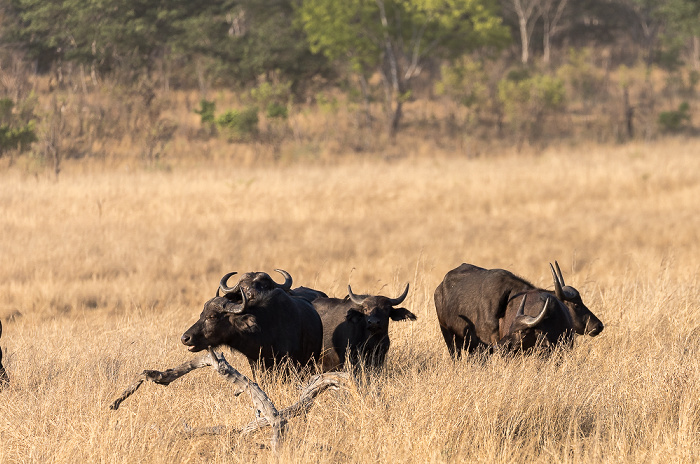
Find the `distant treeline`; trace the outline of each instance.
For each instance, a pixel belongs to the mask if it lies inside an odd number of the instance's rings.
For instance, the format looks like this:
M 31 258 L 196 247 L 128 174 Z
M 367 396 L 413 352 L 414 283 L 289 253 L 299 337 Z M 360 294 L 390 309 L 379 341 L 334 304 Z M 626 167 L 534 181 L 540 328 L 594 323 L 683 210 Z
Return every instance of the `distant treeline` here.
M 405 122 L 406 106 L 417 99 L 448 98 L 458 104 L 449 116 L 458 130 L 493 133 L 506 127 L 519 139 L 541 138 L 553 124 L 558 134 L 600 124 L 615 127 L 599 138 L 626 138 L 689 127 L 700 65 L 700 2 L 693 0 L 248 0 L 174 0 L 155 2 L 148 0 L 5 0 L 1 7 L 0 64 L 3 77 L 0 89 L 0 152 L 28 147 L 36 137 L 26 135 L 33 117 L 25 83 L 27 75 L 48 77 L 50 91 L 70 89 L 86 94 L 104 86 L 124 86 L 139 94 L 147 111 L 152 110 L 151 99 L 171 90 L 198 90 L 201 96 L 202 125 L 211 133 L 223 129 L 230 137 L 244 140 L 255 135 L 259 114 L 272 120 L 286 119 L 292 104 L 329 104 L 329 88 L 348 97 L 365 125 L 375 125 L 394 138 Z M 249 106 L 216 116 L 211 93 L 223 88 L 236 92 L 254 92 Z M 45 123 L 45 135 L 61 130 L 61 122 Z M 655 69 L 662 73 L 661 84 L 653 79 Z M 152 125 L 159 128 L 159 114 L 154 114 Z M 165 123 L 165 134 L 175 128 Z

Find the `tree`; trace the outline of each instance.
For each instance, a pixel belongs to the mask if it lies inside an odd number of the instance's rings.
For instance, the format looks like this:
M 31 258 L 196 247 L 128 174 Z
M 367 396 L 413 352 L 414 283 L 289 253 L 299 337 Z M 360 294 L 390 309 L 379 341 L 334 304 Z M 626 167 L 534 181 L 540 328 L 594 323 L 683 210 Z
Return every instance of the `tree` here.
M 140 71 L 150 72 L 158 61 L 174 49 L 187 53 L 202 49 L 204 45 L 220 44 L 220 37 L 226 37 L 228 26 L 225 14 L 231 10 L 235 0 L 204 0 L 198 3 L 185 0 L 171 0 L 167 2 L 152 2 L 148 0 L 10 0 L 10 11 L 2 41 L 22 44 L 31 58 L 37 60 L 41 69 L 48 69 L 51 65 L 67 61 L 91 67 L 93 73 L 105 73 L 120 67 L 129 71 L 133 77 Z
M 550 62 L 551 46 L 551 40 L 561 29 L 561 20 L 569 0 L 541 0 L 539 8 L 543 23 L 543 60 L 546 64 Z
M 668 0 L 661 8 L 661 13 L 667 22 L 666 33 L 664 39 L 667 42 L 675 40 L 673 39 L 684 40 L 691 39 L 692 61 L 693 65 L 696 70 L 700 69 L 700 2 L 693 0 Z
M 393 137 L 397 133 L 402 115 L 403 104 L 411 95 L 412 81 L 421 71 L 423 65 L 429 57 L 455 57 L 481 46 L 503 46 L 508 39 L 508 33 L 497 14 L 495 3 L 489 0 L 359 0 L 338 1 L 333 0 L 304 0 L 298 12 L 299 18 L 307 35 L 312 51 L 320 51 L 331 59 L 348 62 L 363 84 L 375 71 L 380 74 L 384 90 L 389 134 Z
M 536 23 L 539 18 L 540 12 L 539 5 L 542 0 L 505 0 L 504 5 L 515 14 L 520 38 L 521 48 L 521 63 L 526 65 L 529 61 L 529 54 L 531 37 Z
M 633 37 L 643 46 L 647 66 L 651 66 L 654 58 L 654 51 L 658 41 L 659 35 L 664 23 L 661 5 L 663 2 L 656 0 L 623 0 L 623 4 L 628 6 L 633 20 L 631 24 Z

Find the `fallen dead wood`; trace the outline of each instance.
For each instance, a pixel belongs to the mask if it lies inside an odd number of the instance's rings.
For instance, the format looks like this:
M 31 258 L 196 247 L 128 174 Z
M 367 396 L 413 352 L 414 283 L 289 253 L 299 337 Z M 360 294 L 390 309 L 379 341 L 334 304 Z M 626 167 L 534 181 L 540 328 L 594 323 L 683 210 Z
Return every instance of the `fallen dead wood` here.
M 279 412 L 280 416 L 287 421 L 292 418 L 308 412 L 313 404 L 316 397 L 327 389 L 338 390 L 342 384 L 346 384 L 350 382 L 350 375 L 345 372 L 331 372 L 329 373 L 315 375 L 302 389 L 299 400 L 295 403 Z M 243 427 L 241 434 L 246 435 L 271 424 L 266 417 L 260 417 Z
M 271 448 L 276 451 L 281 443 L 285 427 L 289 419 L 308 412 L 317 396 L 327 389 L 337 390 L 344 383 L 349 382 L 350 378 L 349 374 L 340 372 L 322 374 L 314 376 L 302 389 L 299 401 L 279 412 L 267 395 L 256 383 L 251 381 L 235 369 L 227 362 L 222 354 L 217 354 L 209 347 L 207 354 L 166 371 L 144 370 L 140 375 L 138 380 L 131 385 L 110 405 L 110 409 L 117 410 L 122 402 L 137 391 L 144 381 L 148 381 L 167 386 L 172 382 L 192 371 L 207 366 L 211 366 L 221 375 L 238 387 L 237 394 L 244 391 L 248 393 L 255 407 L 259 412 L 261 417 L 247 424 L 240 432 L 245 435 L 269 425 L 272 426 Z M 190 430 L 191 434 L 199 435 L 220 434 L 226 430 L 222 427 L 213 427 L 202 430 Z
M 174 368 L 165 371 L 149 370 L 144 370 L 140 375 L 138 380 L 131 385 L 110 405 L 110 409 L 117 410 L 123 401 L 135 393 L 144 381 L 149 381 L 166 386 L 175 380 L 185 375 L 193 370 L 207 366 L 213 366 L 209 353 L 203 356 L 182 364 Z

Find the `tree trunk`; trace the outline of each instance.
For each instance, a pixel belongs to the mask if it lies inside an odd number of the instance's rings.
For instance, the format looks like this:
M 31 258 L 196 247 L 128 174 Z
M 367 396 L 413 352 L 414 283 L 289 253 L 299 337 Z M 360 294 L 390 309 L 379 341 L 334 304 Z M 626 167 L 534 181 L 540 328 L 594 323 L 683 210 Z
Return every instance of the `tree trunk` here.
M 535 13 L 536 7 L 538 4 L 538 0 L 512 0 L 516 16 L 517 14 L 521 43 L 521 60 L 522 64 L 527 64 L 529 61 L 529 54 L 530 38 L 533 31 L 537 16 Z
M 546 15 L 542 17 L 544 22 L 543 35 L 543 61 L 546 65 L 550 63 L 550 51 L 551 31 L 549 18 Z
M 395 109 L 393 109 L 392 114 L 390 120 L 389 133 L 392 140 L 394 140 L 398 131 L 399 126 L 402 115 L 402 107 L 403 103 L 401 95 L 398 95 L 398 100 L 397 100 Z
M 529 60 L 529 39 L 527 33 L 527 26 L 525 18 L 521 17 L 519 19 L 519 23 L 521 42 L 521 60 L 522 64 L 527 64 Z
M 394 140 L 397 132 L 402 114 L 402 99 L 404 96 L 404 91 L 399 72 L 399 64 L 388 31 L 388 22 L 385 7 L 383 0 L 375 0 L 380 10 L 380 19 L 383 27 L 384 35 L 384 53 L 385 67 L 389 70 L 383 72 L 383 79 L 385 83 L 385 89 L 387 93 L 387 108 L 389 120 L 389 134 L 392 140 Z M 393 108 L 392 100 L 396 100 L 396 109 Z
M 365 110 L 365 124 L 366 128 L 371 128 L 371 109 L 370 105 L 368 85 L 367 81 L 364 76 L 365 75 L 360 74 L 359 77 L 360 84 Z

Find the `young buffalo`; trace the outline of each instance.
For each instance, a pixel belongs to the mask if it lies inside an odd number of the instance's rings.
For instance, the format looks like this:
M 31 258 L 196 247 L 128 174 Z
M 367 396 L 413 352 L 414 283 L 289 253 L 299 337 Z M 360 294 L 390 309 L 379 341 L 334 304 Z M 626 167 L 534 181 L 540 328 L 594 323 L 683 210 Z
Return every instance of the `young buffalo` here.
M 349 285 L 346 299 L 328 298 L 319 298 L 314 301 L 314 306 L 321 317 L 323 324 L 323 345 L 322 368 L 326 371 L 342 369 L 347 358 L 354 368 L 362 366 L 369 368 L 383 367 L 390 344 L 388 332 L 389 320 L 416 320 L 416 316 L 407 309 L 394 307 L 404 302 L 410 286 L 407 284 L 403 294 L 396 298 L 390 298 L 382 296 L 355 295 Z

